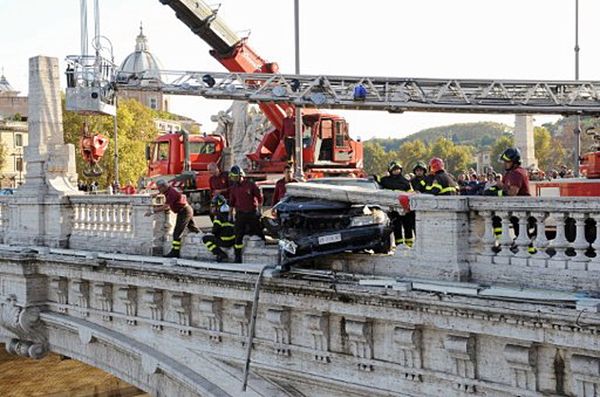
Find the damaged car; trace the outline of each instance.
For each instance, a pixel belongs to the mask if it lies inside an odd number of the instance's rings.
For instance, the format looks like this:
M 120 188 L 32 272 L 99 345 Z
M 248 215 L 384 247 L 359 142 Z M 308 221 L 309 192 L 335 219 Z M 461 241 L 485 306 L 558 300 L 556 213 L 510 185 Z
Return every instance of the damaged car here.
M 334 201 L 321 198 L 287 196 L 273 208 L 276 215 L 275 219 L 270 220 L 269 234 L 279 239 L 280 255 L 281 264 L 286 267 L 297 261 L 348 251 L 372 250 L 376 253 L 388 253 L 392 247 L 392 231 L 389 218 L 385 210 L 376 205 L 355 204 L 350 202 Z M 381 189 L 374 180 L 357 178 L 324 178 L 317 181 L 321 184 L 329 184 L 339 186 L 352 186 L 370 190 Z

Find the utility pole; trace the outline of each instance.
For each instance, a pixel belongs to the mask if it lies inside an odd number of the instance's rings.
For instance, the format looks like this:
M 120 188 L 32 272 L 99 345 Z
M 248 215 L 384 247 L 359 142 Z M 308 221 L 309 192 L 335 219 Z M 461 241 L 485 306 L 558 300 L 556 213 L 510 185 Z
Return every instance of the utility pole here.
M 574 168 L 573 170 L 576 177 L 580 176 L 579 170 L 580 156 L 580 147 L 581 143 L 580 139 L 581 129 L 581 118 L 578 114 L 576 117 L 576 126 L 574 130 L 575 139 L 574 156 Z M 574 49 L 575 55 L 575 81 L 579 80 L 579 53 L 580 49 L 579 44 L 579 36 L 578 32 L 579 22 L 579 0 L 575 0 L 575 45 Z
M 302 121 L 302 108 L 296 104 L 295 109 L 295 178 L 299 180 L 304 180 L 303 163 L 303 144 Z M 299 0 L 294 0 L 294 15 L 295 37 L 295 74 L 300 75 L 300 59 L 299 36 Z

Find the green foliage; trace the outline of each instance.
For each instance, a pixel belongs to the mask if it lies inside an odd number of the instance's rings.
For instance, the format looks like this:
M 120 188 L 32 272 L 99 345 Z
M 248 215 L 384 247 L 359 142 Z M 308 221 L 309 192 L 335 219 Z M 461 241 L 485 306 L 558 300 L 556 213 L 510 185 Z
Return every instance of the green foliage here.
M 505 134 L 512 131 L 512 127 L 504 124 L 493 122 L 477 122 L 475 123 L 460 123 L 447 126 L 437 127 L 423 130 L 404 138 L 398 139 L 389 138 L 383 139 L 379 138 L 370 140 L 374 143 L 380 144 L 386 151 L 398 150 L 405 142 L 420 141 L 426 144 L 431 144 L 441 137 L 447 138 L 449 140 L 458 145 L 466 145 L 474 147 L 476 151 L 487 149 L 496 139 Z
M 140 176 L 144 175 L 146 171 L 145 145 L 156 137 L 157 131 L 153 120 L 155 116 L 151 109 L 147 108 L 137 101 L 132 99 L 121 99 L 119 103 L 117 114 L 119 163 L 119 183 L 123 184 L 129 181 L 136 183 Z M 84 116 L 71 112 L 64 111 L 64 101 L 63 103 L 63 118 L 65 142 L 74 144 L 79 152 L 79 141 L 82 135 L 82 128 L 84 121 L 87 121 L 91 134 L 97 132 L 102 134 L 110 140 L 109 145 L 99 165 L 104 169 L 103 175 L 98 178 L 98 182 L 103 189 L 114 180 L 114 151 L 113 118 L 106 116 Z M 88 180 L 83 174 L 84 164 L 81 155 L 77 152 L 77 167 L 79 179 Z
M 364 147 L 365 171 L 369 174 L 383 175 L 387 170 L 388 165 L 390 161 L 395 160 L 399 161 L 403 166 L 406 174 L 411 172 L 417 161 L 423 161 L 428 162 L 431 157 L 439 157 L 445 160 L 447 170 L 452 173 L 462 172 L 468 168 L 472 160 L 472 148 L 467 146 L 454 144 L 451 140 L 441 137 L 429 145 L 417 140 L 407 142 L 401 145 L 399 149 L 394 151 L 385 150 L 383 146 L 377 142 L 369 141 L 365 142 Z

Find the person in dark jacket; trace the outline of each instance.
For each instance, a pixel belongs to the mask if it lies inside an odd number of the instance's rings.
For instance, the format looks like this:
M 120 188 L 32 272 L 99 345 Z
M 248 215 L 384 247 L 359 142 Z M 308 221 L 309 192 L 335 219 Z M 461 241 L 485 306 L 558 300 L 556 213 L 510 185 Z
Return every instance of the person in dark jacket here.
M 431 178 L 426 186 L 425 193 L 438 196 L 441 195 L 458 195 L 458 186 L 452 176 L 445 172 L 445 165 L 442 159 L 435 157 L 429 161 L 429 169 L 431 176 Z
M 229 192 L 230 198 L 229 202 L 235 219 L 235 263 L 242 263 L 242 250 L 244 246 L 243 239 L 245 235 L 256 235 L 264 239 L 262 228 L 260 221 L 260 208 L 263 202 L 263 198 L 262 194 L 255 183 L 245 178 L 245 173 L 241 167 L 234 165 L 229 172 L 229 178 L 231 183 Z
M 399 246 L 404 244 L 409 247 L 412 247 L 414 240 L 413 234 L 415 226 L 415 220 L 414 213 L 410 212 L 404 215 L 400 215 L 397 211 L 393 211 L 389 214 L 392 225 L 396 246 Z M 413 190 L 411 184 L 408 179 L 406 179 L 402 173 L 403 169 L 399 162 L 393 161 L 389 164 L 388 171 L 388 175 L 381 178 L 379 180 L 380 185 L 385 189 L 404 192 L 412 192 Z
M 414 177 L 410 180 L 411 184 L 413 190 L 417 192 L 424 193 L 426 189 L 427 183 L 427 167 L 425 163 L 419 160 L 413 168 Z
M 213 222 L 212 233 L 208 233 L 203 236 L 202 239 L 208 250 L 216 256 L 217 262 L 221 262 L 229 258 L 222 248 L 230 248 L 235 244 L 234 224 L 230 222 L 229 217 L 230 209 L 226 199 L 223 195 L 217 195 L 212 201 L 212 205 L 217 209 Z

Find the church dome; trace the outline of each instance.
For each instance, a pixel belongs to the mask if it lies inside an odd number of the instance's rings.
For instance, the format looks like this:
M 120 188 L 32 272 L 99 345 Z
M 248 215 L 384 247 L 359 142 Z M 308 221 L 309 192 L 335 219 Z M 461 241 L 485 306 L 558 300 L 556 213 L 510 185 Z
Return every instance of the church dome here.
M 140 32 L 136 39 L 135 51 L 126 57 L 119 68 L 118 75 L 119 79 L 127 78 L 133 74 L 143 74 L 145 80 L 160 80 L 161 78 L 160 72 L 161 68 L 161 64 L 157 58 L 148 50 L 147 38 L 143 33 L 143 29 L 140 24 Z

